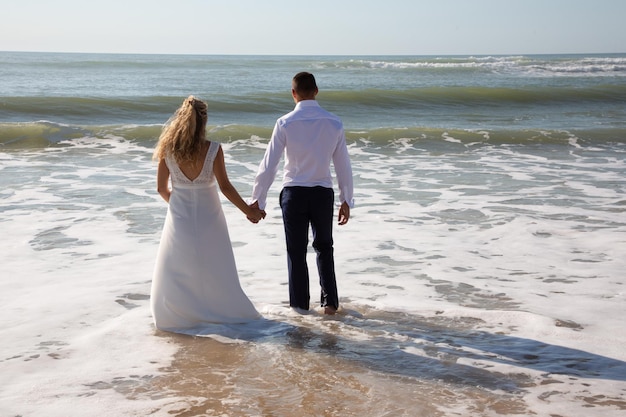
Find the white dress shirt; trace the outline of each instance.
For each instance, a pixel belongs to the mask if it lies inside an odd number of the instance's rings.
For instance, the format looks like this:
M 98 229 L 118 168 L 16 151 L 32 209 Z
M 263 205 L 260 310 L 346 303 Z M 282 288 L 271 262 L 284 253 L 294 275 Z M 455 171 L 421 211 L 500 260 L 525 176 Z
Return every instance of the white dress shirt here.
M 294 110 L 278 119 L 275 126 L 263 159 L 259 166 L 252 194 L 252 202 L 257 201 L 261 210 L 265 208 L 268 191 L 275 178 L 281 157 L 285 152 L 283 187 L 296 186 L 312 187 L 318 186 L 333 188 L 333 182 L 330 169 L 331 160 L 334 167 L 339 189 L 339 199 L 341 203 L 346 202 L 350 207 L 354 207 L 353 194 L 353 182 L 352 171 L 342 122 L 338 117 L 322 108 L 316 100 L 302 100 L 297 103 Z

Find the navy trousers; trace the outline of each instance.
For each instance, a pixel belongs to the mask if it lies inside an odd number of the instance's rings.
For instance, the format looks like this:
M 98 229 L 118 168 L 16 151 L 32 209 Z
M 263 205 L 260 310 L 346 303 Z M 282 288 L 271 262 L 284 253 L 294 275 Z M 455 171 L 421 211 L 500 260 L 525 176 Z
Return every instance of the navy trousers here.
M 309 238 L 309 224 L 313 234 L 313 247 L 317 255 L 316 259 L 320 282 L 321 292 L 321 306 L 330 306 L 335 308 L 339 306 L 334 265 L 333 242 L 332 232 L 333 224 L 333 208 L 334 194 L 333 189 L 324 187 L 285 187 L 280 194 L 280 205 L 282 210 L 286 241 L 288 261 L 289 286 L 290 306 L 305 310 L 309 309 L 310 294 L 309 289 L 309 275 L 307 261 L 307 253 Z

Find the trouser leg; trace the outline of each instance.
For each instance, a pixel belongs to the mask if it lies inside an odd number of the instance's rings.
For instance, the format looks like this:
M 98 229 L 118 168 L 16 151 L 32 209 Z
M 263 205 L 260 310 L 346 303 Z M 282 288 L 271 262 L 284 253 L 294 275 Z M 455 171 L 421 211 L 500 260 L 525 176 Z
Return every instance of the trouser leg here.
M 334 264 L 334 255 L 332 229 L 333 229 L 333 206 L 334 194 L 332 189 L 320 187 L 313 187 L 310 203 L 310 212 L 311 224 L 313 235 L 313 246 L 317 255 L 317 266 L 320 280 L 321 294 L 321 306 L 325 307 L 328 306 L 337 309 L 339 305 Z
M 282 211 L 286 242 L 288 262 L 289 292 L 290 306 L 306 310 L 308 310 L 310 297 L 309 288 L 309 276 L 306 258 L 308 242 L 308 232 L 309 222 L 306 198 L 302 198 L 303 190 L 295 187 L 289 187 L 283 189 L 280 196 L 280 204 Z

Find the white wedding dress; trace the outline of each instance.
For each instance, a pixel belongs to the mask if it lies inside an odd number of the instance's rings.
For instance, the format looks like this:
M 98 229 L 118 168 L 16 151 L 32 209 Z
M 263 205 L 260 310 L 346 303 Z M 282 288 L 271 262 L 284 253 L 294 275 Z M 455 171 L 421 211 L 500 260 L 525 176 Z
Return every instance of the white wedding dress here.
M 202 333 L 202 326 L 217 323 L 242 323 L 261 317 L 241 288 L 227 226 L 218 193 L 218 189 L 213 171 L 213 163 L 220 145 L 211 141 L 200 175 L 194 181 L 187 178 L 171 156 L 166 158 L 172 184 L 172 190 L 155 266 L 151 292 L 151 309 L 156 327 L 163 330 L 185 333 Z

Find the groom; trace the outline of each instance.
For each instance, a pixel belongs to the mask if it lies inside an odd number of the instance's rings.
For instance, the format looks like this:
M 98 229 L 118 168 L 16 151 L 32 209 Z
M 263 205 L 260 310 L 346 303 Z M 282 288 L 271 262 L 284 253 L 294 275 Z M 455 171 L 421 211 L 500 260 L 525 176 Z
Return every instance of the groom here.
M 260 163 L 252 194 L 252 206 L 265 210 L 268 191 L 275 178 L 281 156 L 285 153 L 283 187 L 280 196 L 280 206 L 282 210 L 288 259 L 290 307 L 309 311 L 309 276 L 306 258 L 310 224 L 313 235 L 313 247 L 317 254 L 317 264 L 321 288 L 321 304 L 326 314 L 335 314 L 339 306 L 334 265 L 332 228 L 334 195 L 330 166 L 332 161 L 338 182 L 340 206 L 338 214 L 338 225 L 345 225 L 350 218 L 350 208 L 354 206 L 352 171 L 342 122 L 338 117 L 322 108 L 316 100 L 318 90 L 314 76 L 307 72 L 300 72 L 292 79 L 292 94 L 295 104 L 295 109 L 277 120 L 263 159 Z

